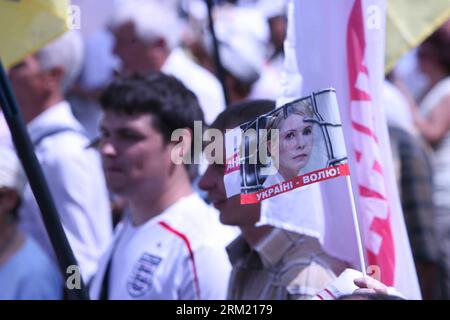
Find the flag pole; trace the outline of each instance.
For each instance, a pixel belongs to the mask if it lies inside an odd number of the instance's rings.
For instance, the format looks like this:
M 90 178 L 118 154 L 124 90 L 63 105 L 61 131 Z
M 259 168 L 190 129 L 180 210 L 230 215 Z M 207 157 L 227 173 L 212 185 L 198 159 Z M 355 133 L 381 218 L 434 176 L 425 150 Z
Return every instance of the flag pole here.
M 219 51 L 219 46 L 217 36 L 216 36 L 212 14 L 213 5 L 212 0 L 205 0 L 207 5 L 208 13 L 209 28 L 210 32 L 213 42 L 213 52 L 217 73 L 218 78 L 221 84 L 225 100 L 226 106 L 229 107 L 229 97 L 225 82 L 225 71 L 222 64 Z
M 361 270 L 363 274 L 364 278 L 365 277 L 367 276 L 365 258 L 364 251 L 362 243 L 361 235 L 357 213 L 354 196 L 352 186 L 350 175 L 346 176 L 347 181 L 346 185 L 347 185 L 348 192 L 350 197 L 350 202 L 352 209 L 352 213 L 357 243 L 358 252 L 360 263 Z
M 1 60 L 0 61 L 0 105 L 11 133 L 12 138 L 19 157 L 41 212 L 42 218 L 57 258 L 58 264 L 64 280 L 64 286 L 67 298 L 70 300 L 89 300 L 88 293 L 80 274 L 80 288 L 68 289 L 66 285 L 71 281 L 72 274 L 68 274 L 69 266 L 77 266 L 77 263 L 61 224 L 55 205 L 44 176 L 40 165 L 34 152 L 34 148 L 32 144 L 8 79 Z

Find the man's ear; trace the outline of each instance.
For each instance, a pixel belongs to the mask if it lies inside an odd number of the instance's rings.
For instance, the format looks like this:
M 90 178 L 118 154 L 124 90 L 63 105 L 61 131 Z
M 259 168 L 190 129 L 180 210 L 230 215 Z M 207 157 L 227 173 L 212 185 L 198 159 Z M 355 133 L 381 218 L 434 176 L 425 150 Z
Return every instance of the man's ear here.
M 12 189 L 7 188 L 2 190 L 1 203 L 0 205 L 2 209 L 8 212 L 13 210 L 17 205 L 19 201 L 19 196 L 16 191 Z
M 64 67 L 60 66 L 56 66 L 51 69 L 52 70 L 47 71 L 46 76 L 46 84 L 48 88 L 53 90 L 56 88 L 60 89 L 62 81 L 65 72 Z
M 171 158 L 173 163 L 178 164 L 191 164 L 192 160 L 192 152 L 191 148 L 193 136 L 192 130 L 188 128 L 181 128 L 183 129 L 178 129 L 173 132 L 171 137 L 171 141 L 173 145 L 171 152 Z

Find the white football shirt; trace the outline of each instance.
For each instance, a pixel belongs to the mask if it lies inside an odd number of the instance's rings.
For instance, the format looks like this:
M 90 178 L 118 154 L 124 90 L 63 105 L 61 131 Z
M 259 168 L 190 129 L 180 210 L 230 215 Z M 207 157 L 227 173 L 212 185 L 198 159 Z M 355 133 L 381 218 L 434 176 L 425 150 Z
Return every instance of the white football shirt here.
M 99 298 L 105 271 L 109 260 L 112 254 L 112 263 L 110 269 L 108 299 L 225 299 L 226 295 L 231 267 L 226 253 L 222 235 L 225 229 L 218 221 L 215 213 L 196 193 L 178 201 L 159 215 L 139 226 L 133 226 L 129 217 L 125 218 L 118 228 L 113 246 L 108 251 L 102 259 L 98 272 L 91 286 L 91 297 L 95 299 Z

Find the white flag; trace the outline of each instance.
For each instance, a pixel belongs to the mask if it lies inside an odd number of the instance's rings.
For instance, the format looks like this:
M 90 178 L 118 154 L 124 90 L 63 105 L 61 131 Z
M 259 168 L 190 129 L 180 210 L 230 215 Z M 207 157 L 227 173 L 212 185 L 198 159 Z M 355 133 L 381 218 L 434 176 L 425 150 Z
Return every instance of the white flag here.
M 302 95 L 307 95 L 320 88 L 332 87 L 336 89 L 349 159 L 353 191 L 362 233 L 367 263 L 372 266 L 368 273 L 376 272 L 383 283 L 394 286 L 408 298 L 421 299 L 420 291 L 395 181 L 386 123 L 380 104 L 384 67 L 385 24 L 386 0 L 296 0 L 291 2 L 295 4 L 295 42 L 297 65 L 303 79 Z M 324 225 L 316 225 L 315 229 L 324 232 L 319 237 L 326 251 L 335 256 L 358 266 L 358 256 L 351 212 L 350 200 L 345 179 L 338 178 L 304 189 L 298 189 L 298 195 L 288 193 L 292 201 L 302 204 L 293 215 L 280 217 L 275 206 L 263 201 L 261 222 L 301 231 L 300 218 L 314 213 Z

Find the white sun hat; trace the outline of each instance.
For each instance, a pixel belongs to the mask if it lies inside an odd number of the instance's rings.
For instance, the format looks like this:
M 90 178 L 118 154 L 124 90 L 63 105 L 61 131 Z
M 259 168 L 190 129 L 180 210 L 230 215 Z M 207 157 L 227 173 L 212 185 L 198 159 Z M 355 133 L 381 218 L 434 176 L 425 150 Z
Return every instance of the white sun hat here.
M 217 8 L 214 12 L 214 21 L 216 34 L 220 48 L 220 55 L 224 68 L 234 76 L 245 83 L 251 84 L 259 78 L 264 62 L 265 53 L 269 38 L 269 31 L 267 23 L 263 15 L 256 8 L 245 8 L 230 6 Z M 212 43 L 209 33 L 205 33 L 206 38 L 206 47 L 212 51 Z
M 22 166 L 13 150 L 9 148 L 5 147 L 0 147 L 0 188 L 8 188 L 16 190 L 21 196 L 25 187 L 27 181 L 23 171 Z

